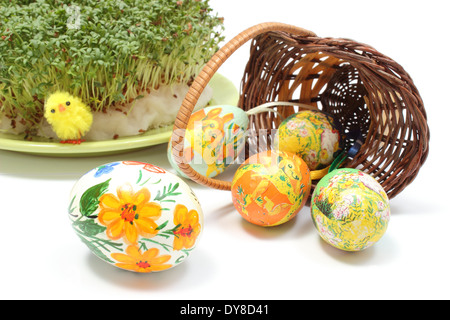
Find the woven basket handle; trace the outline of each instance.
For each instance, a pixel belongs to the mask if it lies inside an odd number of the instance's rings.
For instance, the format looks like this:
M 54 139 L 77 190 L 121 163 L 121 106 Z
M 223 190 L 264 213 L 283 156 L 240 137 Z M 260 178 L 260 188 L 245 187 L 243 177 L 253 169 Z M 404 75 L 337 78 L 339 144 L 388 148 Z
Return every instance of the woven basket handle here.
M 201 71 L 192 84 L 183 101 L 174 124 L 173 134 L 171 140 L 173 158 L 181 171 L 192 180 L 200 184 L 219 190 L 231 190 L 231 182 L 205 177 L 197 172 L 188 164 L 183 161 L 184 137 L 184 133 L 193 110 L 204 89 L 222 64 L 238 49 L 248 41 L 261 34 L 272 31 L 284 32 L 305 37 L 312 37 L 316 36 L 314 33 L 305 29 L 290 25 L 281 23 L 263 23 L 252 27 L 242 32 L 227 43 L 218 51 L 215 54 Z

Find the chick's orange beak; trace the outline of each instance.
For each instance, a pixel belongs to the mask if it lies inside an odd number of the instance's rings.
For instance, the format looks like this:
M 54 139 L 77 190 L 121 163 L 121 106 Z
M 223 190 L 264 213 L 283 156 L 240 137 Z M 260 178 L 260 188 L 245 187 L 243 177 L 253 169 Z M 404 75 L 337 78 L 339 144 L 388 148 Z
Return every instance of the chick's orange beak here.
M 59 111 L 62 112 L 63 112 L 67 109 L 62 105 L 64 104 L 59 104 L 58 108 L 59 106 Z

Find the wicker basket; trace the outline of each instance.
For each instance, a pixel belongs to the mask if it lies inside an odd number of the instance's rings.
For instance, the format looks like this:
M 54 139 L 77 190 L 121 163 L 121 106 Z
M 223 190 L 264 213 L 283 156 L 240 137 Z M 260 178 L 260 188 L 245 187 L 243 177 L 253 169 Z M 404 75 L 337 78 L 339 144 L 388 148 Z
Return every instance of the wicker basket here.
M 251 40 L 250 58 L 246 67 L 241 86 L 241 94 L 238 106 L 246 111 L 267 102 L 284 101 L 304 103 L 334 115 L 342 127 L 348 148 L 359 145 L 358 149 L 342 163 L 343 167 L 358 168 L 375 177 L 385 190 L 390 198 L 394 197 L 413 181 L 428 155 L 429 132 L 426 114 L 422 100 L 411 78 L 399 64 L 369 46 L 348 39 L 320 38 L 308 30 L 280 23 L 264 23 L 248 29 L 238 35 L 219 50 L 204 68 L 195 80 L 185 98 L 175 122 L 172 140 L 172 153 L 181 170 L 193 181 L 220 190 L 230 190 L 231 182 L 202 176 L 182 161 L 184 140 L 182 133 L 186 127 L 193 109 L 203 90 L 220 66 L 241 46 Z M 276 129 L 282 120 L 275 112 L 250 116 L 250 127 L 255 133 L 260 129 Z M 277 108 L 284 117 L 299 111 L 298 107 L 285 107 Z M 249 138 L 247 143 L 251 145 L 253 141 Z

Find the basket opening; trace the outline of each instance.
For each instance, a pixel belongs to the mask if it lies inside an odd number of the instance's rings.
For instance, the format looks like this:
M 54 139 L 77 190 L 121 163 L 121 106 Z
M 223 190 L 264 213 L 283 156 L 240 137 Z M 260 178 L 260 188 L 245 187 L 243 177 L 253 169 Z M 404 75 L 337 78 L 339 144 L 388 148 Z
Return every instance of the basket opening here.
M 366 140 L 371 121 L 371 115 L 367 100 L 368 93 L 360 76 L 358 70 L 348 63 L 343 63 L 335 73 L 328 83 L 321 97 L 321 102 L 323 106 L 322 110 L 333 115 L 339 123 L 345 137 L 346 147 L 351 147 L 358 138 L 363 142 Z
M 244 74 L 241 86 L 241 94 L 238 106 L 246 111 L 266 103 L 285 101 L 307 104 L 332 115 L 341 127 L 341 131 L 345 137 L 345 148 L 349 148 L 356 142 L 362 142 L 359 152 L 342 163 L 342 166 L 361 169 L 375 177 L 385 189 L 389 197 L 393 197 L 402 191 L 404 187 L 413 181 L 428 155 L 429 130 L 423 102 L 411 78 L 400 65 L 371 47 L 348 39 L 340 39 L 298 36 L 282 32 L 267 32 L 254 38 L 250 50 L 250 56 Z M 249 150 L 265 151 L 253 143 L 266 139 L 262 146 L 271 148 L 271 130 L 276 130 L 283 119 L 299 111 L 298 107 L 286 106 L 275 108 L 283 117 L 279 117 L 276 113 L 263 113 L 251 115 L 249 129 L 255 132 L 265 128 L 268 137 L 248 138 Z M 246 152 L 245 157 L 252 155 Z
M 266 58 L 263 54 L 254 61 L 250 60 L 244 78 L 242 87 L 246 89 L 241 96 L 240 107 L 247 110 L 267 102 L 279 101 L 296 102 L 308 104 L 333 116 L 344 137 L 345 143 L 344 147 L 349 148 L 358 140 L 365 141 L 368 133 L 371 121 L 370 109 L 368 106 L 367 91 L 357 69 L 350 63 L 326 53 L 320 52 L 306 53 L 283 46 L 284 52 L 279 47 L 276 51 L 278 60 L 271 64 L 267 61 L 261 64 L 261 59 Z M 274 107 L 284 118 L 279 117 L 276 113 L 251 115 L 250 120 L 250 129 L 256 132 L 262 129 L 277 129 L 283 119 L 301 110 L 301 108 L 292 106 Z M 250 145 L 258 139 L 249 140 Z M 270 140 L 269 136 L 260 140 Z M 267 145 L 269 148 L 272 142 L 268 141 Z M 261 148 L 254 148 L 254 150 L 261 150 Z

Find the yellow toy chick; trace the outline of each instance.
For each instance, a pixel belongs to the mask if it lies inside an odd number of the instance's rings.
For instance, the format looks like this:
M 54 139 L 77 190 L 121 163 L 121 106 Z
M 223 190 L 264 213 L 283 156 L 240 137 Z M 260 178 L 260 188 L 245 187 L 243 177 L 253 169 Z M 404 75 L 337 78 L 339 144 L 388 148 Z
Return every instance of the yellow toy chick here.
M 93 119 L 92 111 L 80 99 L 65 92 L 58 91 L 49 96 L 45 103 L 44 110 L 44 115 L 50 125 L 57 136 L 61 139 L 60 143 L 66 143 L 79 144 L 85 141 L 81 139 L 90 129 Z

